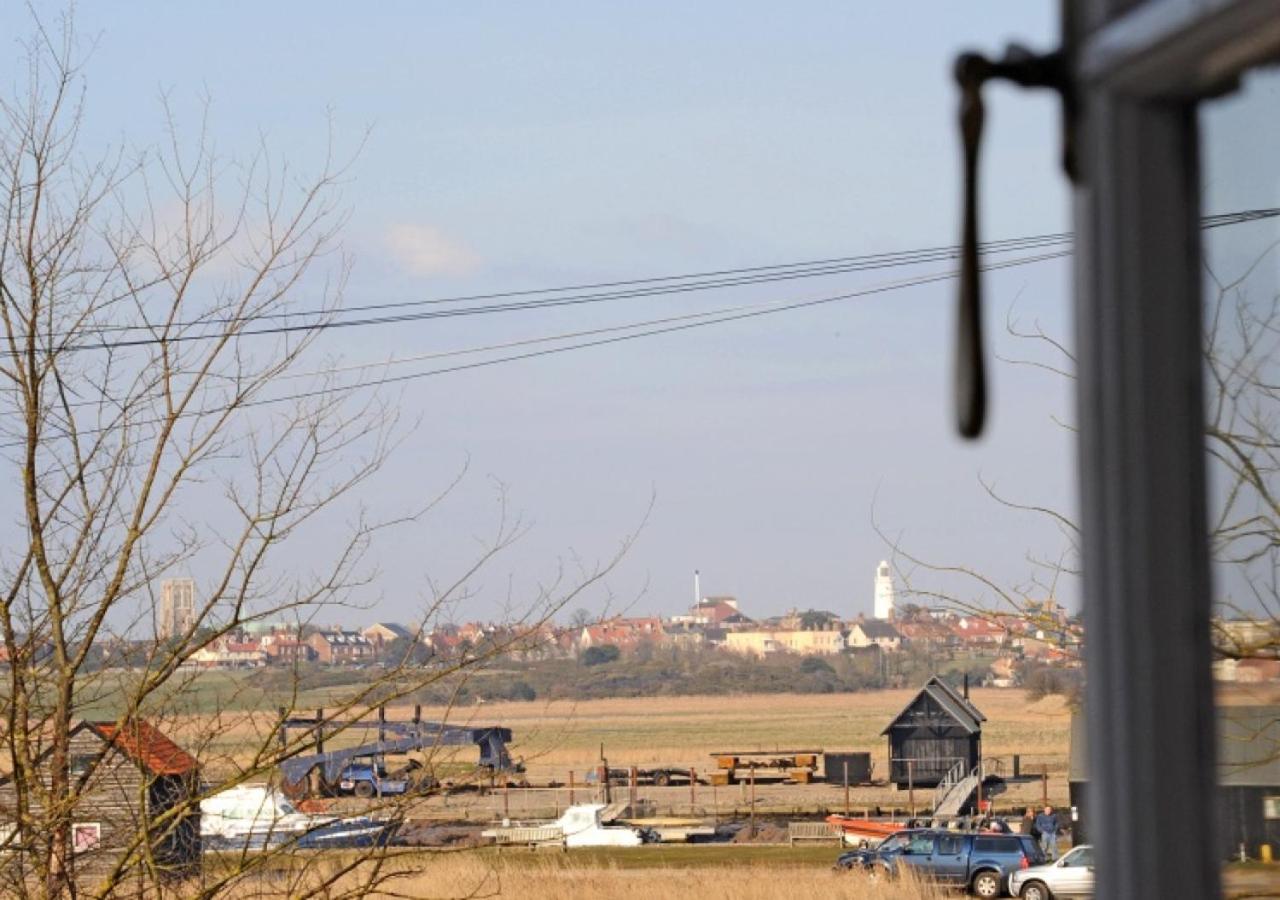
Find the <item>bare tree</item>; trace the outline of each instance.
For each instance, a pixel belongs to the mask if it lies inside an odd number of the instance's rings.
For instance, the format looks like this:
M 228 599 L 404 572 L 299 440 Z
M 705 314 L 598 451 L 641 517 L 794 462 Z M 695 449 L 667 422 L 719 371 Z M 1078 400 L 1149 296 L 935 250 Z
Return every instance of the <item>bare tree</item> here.
M 1216 564 L 1231 571 L 1246 586 L 1247 598 L 1219 598 L 1214 639 L 1216 655 L 1224 659 L 1280 658 L 1280 456 L 1280 296 L 1251 287 L 1251 279 L 1277 248 L 1273 244 L 1230 279 L 1222 277 L 1206 262 L 1206 271 L 1213 288 L 1207 307 L 1204 341 L 1206 400 L 1205 446 L 1214 490 L 1210 512 L 1211 551 Z M 996 503 L 1012 511 L 1040 516 L 1050 520 L 1062 537 L 1061 546 L 1053 557 L 1026 556 L 1029 576 L 1021 583 L 1005 584 L 972 567 L 929 562 L 906 549 L 902 541 L 880 530 L 881 536 L 892 545 L 909 593 L 970 615 L 1060 630 L 1060 624 L 1045 620 L 1042 602 L 1079 577 L 1079 526 L 1068 516 L 1048 506 L 1017 502 L 1001 494 L 992 482 L 984 478 L 981 485 Z M 1070 349 L 1035 322 L 1029 328 L 1010 314 L 1006 330 L 1029 350 L 1025 355 L 1003 361 L 1074 381 L 1076 360 Z M 1073 425 L 1054 418 L 1055 425 L 1073 431 Z
M 433 506 L 432 497 L 377 519 L 359 507 L 358 492 L 379 471 L 402 431 L 392 405 L 324 379 L 287 398 L 278 385 L 313 348 L 340 305 L 349 264 L 338 243 L 345 217 L 339 192 L 345 166 L 331 147 L 317 173 L 305 178 L 273 160 L 265 145 L 244 162 L 215 155 L 207 118 L 189 141 L 165 104 L 168 145 L 133 154 L 123 149 L 92 159 L 82 133 L 85 84 L 70 20 L 53 29 L 36 22 L 25 91 L 0 101 L 0 454 L 12 538 L 0 559 L 0 653 L 4 676 L 0 733 L 6 775 L 0 782 L 0 879 L 16 894 L 44 897 L 165 893 L 180 874 L 155 848 L 188 828 L 201 800 L 227 787 L 273 776 L 279 763 L 309 748 L 306 738 L 280 741 L 278 702 L 288 717 L 305 697 L 308 670 L 297 664 L 269 695 L 251 680 L 229 681 L 227 694 L 208 698 L 206 679 L 189 666 L 200 651 L 223 644 L 251 623 L 289 619 L 300 627 L 335 606 L 354 604 L 373 573 L 367 550 L 380 531 L 415 522 Z M 72 826 L 101 792 L 112 745 L 86 765 L 72 757 L 79 723 L 91 716 L 126 744 L 159 723 L 199 762 L 200 783 L 162 811 L 152 809 L 157 781 L 143 778 L 136 787 L 141 818 L 114 822 L 91 853 L 78 854 Z M 506 640 L 423 667 L 408 656 L 330 695 L 328 705 L 345 721 L 360 723 L 379 705 L 411 699 L 428 686 L 445 689 L 537 634 L 552 614 L 600 581 L 625 549 L 574 579 L 558 577 L 508 608 Z M 522 522 L 504 512 L 477 557 L 452 579 L 432 585 L 418 616 L 418 633 L 471 596 L 472 579 L 524 533 Z M 288 895 L 359 896 L 388 873 L 376 852 L 359 864 L 293 867 Z M 180 890 L 202 896 L 247 891 L 289 851 L 223 857 Z M 162 578 L 197 569 L 202 585 L 190 617 L 157 629 L 155 586 Z M 312 547 L 309 571 L 292 575 L 277 560 L 282 546 Z M 386 805 L 384 816 L 403 816 L 403 806 Z

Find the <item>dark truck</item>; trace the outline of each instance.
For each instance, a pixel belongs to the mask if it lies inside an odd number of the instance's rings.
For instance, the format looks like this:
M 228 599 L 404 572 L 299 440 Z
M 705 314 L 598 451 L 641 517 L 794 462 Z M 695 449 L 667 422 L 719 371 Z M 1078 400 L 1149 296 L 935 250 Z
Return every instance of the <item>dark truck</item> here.
M 1029 835 L 970 833 L 931 829 L 914 829 L 895 833 L 874 848 L 851 851 L 841 855 L 837 861 L 837 868 L 860 872 L 872 878 L 892 879 L 905 867 L 909 867 L 916 875 L 938 884 L 966 887 L 979 897 L 994 898 L 1004 894 L 1011 872 L 1047 861 L 1037 843 Z

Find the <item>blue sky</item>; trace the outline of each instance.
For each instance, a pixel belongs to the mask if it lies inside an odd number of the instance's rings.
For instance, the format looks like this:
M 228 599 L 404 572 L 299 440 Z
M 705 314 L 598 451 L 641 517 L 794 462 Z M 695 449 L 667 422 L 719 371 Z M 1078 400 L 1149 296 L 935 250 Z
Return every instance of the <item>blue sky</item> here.
M 98 40 L 86 69 L 88 142 L 146 146 L 162 138 L 159 98 L 166 93 L 184 126 L 195 129 L 201 96 L 211 97 L 211 131 L 222 154 L 248 155 L 262 135 L 276 156 L 306 169 L 320 160 L 331 115 L 339 149 L 358 152 L 343 193 L 351 214 L 343 242 L 356 259 L 347 302 L 362 303 L 693 271 L 954 243 L 957 233 L 959 188 L 950 61 L 960 48 L 997 50 L 1013 37 L 1043 48 L 1054 42 L 1057 3 L 1014 0 L 979 4 L 725 3 L 95 3 L 79 10 L 79 31 Z M 1062 542 L 1048 522 L 994 504 L 978 481 L 981 473 L 1014 500 L 1074 510 L 1071 439 L 1051 418 L 1071 419 L 1068 385 L 1037 370 L 996 365 L 990 434 L 975 446 L 961 443 L 950 428 L 950 351 L 953 287 L 944 283 L 771 317 L 411 383 L 395 400 L 423 423 L 362 499 L 376 509 L 442 485 L 468 459 L 471 473 L 427 525 L 395 534 L 375 550 L 383 618 L 410 615 L 427 583 L 461 569 L 494 515 L 491 478 L 501 480 L 535 527 L 478 585 L 472 612 L 481 618 L 555 571 L 558 559 L 607 557 L 655 501 L 646 529 L 609 584 L 616 607 L 670 614 L 688 604 L 693 568 L 702 569 L 704 591 L 739 595 L 748 613 L 775 614 L 792 605 L 869 613 L 874 563 L 890 553 L 871 527 L 872 513 L 913 552 L 936 563 L 971 565 L 1008 584 L 1027 580 L 1031 556 L 1055 556 Z M 990 91 L 982 205 L 987 238 L 1068 230 L 1068 193 L 1058 170 L 1058 111 L 1050 98 L 994 87 Z M 874 273 L 590 309 L 359 330 L 325 346 L 353 362 L 758 300 L 811 296 L 900 278 L 900 273 Z M 1069 340 L 1069 265 L 1059 260 L 988 276 L 989 326 L 1002 355 L 1024 353 L 1001 332 L 1007 312 Z M 25 15 L 10 7 L 0 13 L 4 34 L 25 32 Z M 603 593 L 579 605 L 603 607 Z M 304 553 L 284 561 L 305 569 Z

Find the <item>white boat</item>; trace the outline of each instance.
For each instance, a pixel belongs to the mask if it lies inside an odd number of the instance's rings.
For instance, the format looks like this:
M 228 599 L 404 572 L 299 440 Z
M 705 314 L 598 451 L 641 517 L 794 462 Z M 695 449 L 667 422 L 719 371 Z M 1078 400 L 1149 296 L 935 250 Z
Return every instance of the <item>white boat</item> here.
M 563 831 L 567 848 L 606 846 L 632 847 L 642 845 L 645 840 L 640 830 L 630 826 L 602 824 L 601 814 L 606 808 L 606 804 L 583 804 L 569 807 L 553 825 Z
M 602 822 L 602 814 L 608 807 L 604 804 L 582 804 L 568 807 L 561 817 L 553 822 L 517 823 L 504 821 L 503 826 L 486 830 L 480 834 L 484 837 L 500 840 L 505 835 L 518 831 L 524 832 L 532 828 L 544 829 L 548 834 L 555 834 L 557 842 L 562 835 L 564 846 L 569 848 L 614 846 L 619 847 L 634 847 L 650 841 L 658 840 L 657 834 L 650 831 L 646 837 L 646 830 L 624 825 L 607 825 Z
M 260 850 L 289 845 L 304 849 L 375 846 L 387 843 L 392 829 L 388 822 L 367 818 L 344 818 L 300 812 L 280 791 L 264 784 L 248 784 L 223 791 L 200 801 L 202 847 L 207 851 L 230 850 Z

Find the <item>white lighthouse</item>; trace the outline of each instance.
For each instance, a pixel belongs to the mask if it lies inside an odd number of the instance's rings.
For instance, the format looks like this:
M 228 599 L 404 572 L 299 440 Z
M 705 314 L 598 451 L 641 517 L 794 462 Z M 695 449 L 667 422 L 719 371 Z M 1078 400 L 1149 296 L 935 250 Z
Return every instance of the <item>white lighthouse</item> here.
M 878 566 L 874 584 L 874 618 L 878 620 L 892 620 L 894 616 L 894 590 L 890 567 L 887 561 L 881 561 Z

